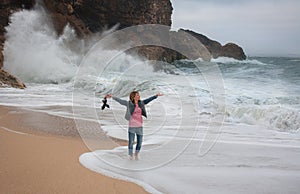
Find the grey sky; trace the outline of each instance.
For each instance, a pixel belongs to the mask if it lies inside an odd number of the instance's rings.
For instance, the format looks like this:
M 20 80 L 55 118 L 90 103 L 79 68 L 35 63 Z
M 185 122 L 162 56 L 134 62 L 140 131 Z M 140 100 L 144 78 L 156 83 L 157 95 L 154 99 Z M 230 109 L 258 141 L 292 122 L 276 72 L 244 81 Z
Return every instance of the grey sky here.
M 218 41 L 222 44 L 229 42 L 235 42 L 243 48 L 247 55 L 254 56 L 300 56 L 300 0 L 294 0 L 220 0 L 171 0 L 173 7 L 173 28 L 177 29 L 179 28 L 190 29 L 196 32 L 204 34 L 210 38 Z

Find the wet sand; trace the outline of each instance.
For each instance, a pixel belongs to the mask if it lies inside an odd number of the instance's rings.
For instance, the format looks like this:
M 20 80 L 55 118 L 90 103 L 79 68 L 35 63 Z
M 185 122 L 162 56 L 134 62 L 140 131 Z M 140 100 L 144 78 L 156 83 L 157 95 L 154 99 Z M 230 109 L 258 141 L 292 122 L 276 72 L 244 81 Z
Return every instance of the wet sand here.
M 62 193 L 66 194 L 83 193 L 103 193 L 107 194 L 114 193 L 148 193 L 142 188 L 132 183 L 110 178 L 93 172 L 83 167 L 79 162 L 79 156 L 84 153 L 90 151 L 83 142 L 78 134 L 73 119 L 69 119 L 50 115 L 45 113 L 40 113 L 13 107 L 0 106 L 0 193 L 4 193 L 8 194 L 13 193 Z M 111 141 L 104 134 L 99 149 L 113 148 Z

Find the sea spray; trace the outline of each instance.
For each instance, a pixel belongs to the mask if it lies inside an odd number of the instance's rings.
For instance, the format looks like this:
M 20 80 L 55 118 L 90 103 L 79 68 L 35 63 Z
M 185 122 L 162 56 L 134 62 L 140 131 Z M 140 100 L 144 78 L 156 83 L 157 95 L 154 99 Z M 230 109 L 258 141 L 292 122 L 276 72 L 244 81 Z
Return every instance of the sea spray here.
M 5 59 L 4 64 L 4 68 L 11 73 L 19 77 L 23 81 L 27 83 L 29 82 L 38 83 L 60 83 L 69 81 L 73 77 L 76 70 L 76 66 L 80 60 L 80 56 L 76 55 L 67 45 L 66 40 L 78 41 L 73 30 L 68 25 L 61 36 L 57 36 L 52 25 L 52 23 L 44 9 L 40 6 L 36 6 L 33 10 L 24 10 L 11 14 L 10 23 L 6 28 L 6 40 L 4 46 L 4 55 Z
M 6 40 L 4 46 L 4 53 L 5 59 L 4 64 L 4 68 L 11 73 L 17 76 L 25 83 L 36 83 L 47 84 L 51 83 L 58 84 L 73 81 L 74 78 L 82 60 L 91 47 L 103 37 L 112 32 L 119 26 L 117 25 L 100 33 L 96 33 L 92 35 L 87 36 L 83 39 L 79 39 L 76 34 L 74 29 L 70 25 L 66 25 L 61 35 L 57 35 L 55 31 L 51 20 L 48 14 L 41 5 L 36 5 L 33 10 L 22 10 L 11 15 L 10 22 L 6 29 Z M 91 53 L 95 56 L 90 59 L 90 69 L 85 70 L 89 76 L 85 77 L 81 83 L 83 88 L 90 89 L 94 86 L 98 79 L 105 75 L 95 75 L 96 70 L 101 66 L 105 66 L 110 58 L 118 54 L 117 58 L 112 61 L 109 71 L 122 72 L 123 69 L 130 64 L 135 64 L 140 70 L 135 69 L 131 70 L 131 80 L 134 76 L 134 74 L 142 69 L 152 73 L 153 69 L 149 63 L 136 57 L 131 56 L 124 53 L 119 54 L 117 50 L 112 50 L 106 49 L 106 45 L 102 45 L 98 53 Z

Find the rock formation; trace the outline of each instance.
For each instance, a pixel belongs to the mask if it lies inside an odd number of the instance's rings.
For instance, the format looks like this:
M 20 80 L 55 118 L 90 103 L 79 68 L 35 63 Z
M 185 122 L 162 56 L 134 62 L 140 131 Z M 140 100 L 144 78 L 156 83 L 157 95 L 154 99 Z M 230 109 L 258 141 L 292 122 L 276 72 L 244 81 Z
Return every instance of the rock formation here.
M 75 28 L 78 35 L 83 36 L 87 34 L 98 32 L 106 28 L 110 28 L 119 23 L 119 29 L 135 25 L 144 24 L 158 24 L 171 26 L 171 17 L 173 9 L 170 0 L 138 0 L 113 0 L 115 1 L 97 0 L 92 1 L 68 0 L 62 1 L 44 0 L 45 6 L 50 12 L 56 29 L 58 34 L 62 32 L 65 25 L 69 23 Z M 210 39 L 205 36 L 189 30 L 182 30 L 194 36 L 203 44 L 207 47 L 213 58 L 222 57 L 231 57 L 240 60 L 247 59 L 241 47 L 232 43 L 228 44 L 224 47 L 218 42 Z M 164 60 L 168 62 L 184 58 L 181 54 L 175 52 L 168 49 L 152 46 L 144 46 L 134 50 L 139 54 L 151 60 Z M 190 45 L 183 45 L 188 48 Z
M 205 45 L 208 50 L 211 54 L 213 58 L 224 57 L 229 57 L 234 58 L 240 60 L 244 60 L 246 59 L 246 55 L 244 53 L 242 48 L 237 45 L 233 43 L 227 43 L 227 44 L 223 46 L 218 42 L 214 40 L 212 40 L 201 34 L 199 34 L 189 30 L 182 30 L 192 35 L 198 39 L 201 43 Z
M 84 0 L 43 0 L 44 7 L 48 10 L 50 17 L 52 18 L 53 24 L 58 35 L 62 33 L 65 26 L 69 24 L 75 29 L 78 36 L 82 38 L 91 34 L 102 31 L 113 26 L 118 25 L 118 29 L 122 29 L 131 26 L 142 24 L 158 24 L 171 26 L 172 6 L 170 0 Z M 186 32 L 197 38 L 207 49 L 214 58 L 221 57 L 231 57 L 240 60 L 246 59 L 243 49 L 234 43 L 229 43 L 223 46 L 218 42 L 210 39 L 205 36 L 189 30 L 181 30 L 177 32 L 169 32 L 169 40 L 172 45 L 172 36 L 176 33 Z M 3 66 L 3 55 L 2 53 L 4 40 L 5 28 L 8 24 L 10 14 L 21 9 L 31 9 L 34 5 L 36 0 L 1 0 L 0 5 L 0 70 Z M 144 46 L 131 50 L 136 53 L 152 60 L 161 60 L 169 62 L 176 60 L 186 58 L 183 55 L 172 50 L 155 46 Z M 13 81 L 7 73 L 2 71 L 0 77 L 0 83 L 6 83 L 1 85 L 6 85 L 17 86 L 18 80 L 14 83 L 10 84 L 8 80 Z M 183 40 L 177 40 L 176 44 L 180 44 L 188 49 L 193 48 L 193 44 L 188 44 Z M 4 76 L 8 76 L 7 79 L 1 80 Z M 18 87 L 25 87 L 22 84 Z
M 245 60 L 246 58 L 246 56 L 241 47 L 233 43 L 227 43 L 226 45 L 222 46 L 221 52 L 220 52 L 219 56 L 226 57 L 234 58 L 240 60 Z
M 119 29 L 135 25 L 144 24 L 158 24 L 171 26 L 171 17 L 173 9 L 170 0 L 138 0 L 115 0 L 111 1 L 101 0 L 88 1 L 72 0 L 58 1 L 48 0 L 44 0 L 45 6 L 50 12 L 56 29 L 58 34 L 62 32 L 65 25 L 69 23 L 75 28 L 78 35 L 80 36 L 84 36 L 88 34 L 98 32 L 106 28 L 110 28 L 119 23 Z M 205 36 L 189 30 L 181 30 L 196 37 L 201 43 L 205 45 L 208 50 L 211 54 L 213 58 L 222 57 L 231 57 L 240 60 L 247 59 L 241 47 L 232 43 L 223 46 L 218 42 L 210 39 Z M 184 58 L 181 54 L 175 52 L 168 49 L 152 46 L 143 46 L 134 50 L 139 54 L 151 60 L 164 60 L 168 62 Z M 191 45 L 183 45 L 188 48 Z M 182 40 L 181 44 L 185 44 Z
M 11 75 L 7 72 L 2 69 L 0 69 L 0 87 L 13 87 L 22 89 L 26 88 L 25 84 L 23 83 L 15 77 Z
M 106 28 L 110 28 L 117 24 L 119 24 L 120 29 L 131 26 L 141 24 L 159 24 L 171 26 L 172 6 L 170 0 L 109 0 L 95 0 L 91 1 L 77 0 L 44 0 L 45 6 L 50 12 L 56 29 L 59 35 L 61 33 L 65 25 L 69 23 L 76 29 L 77 33 L 81 36 L 89 33 L 93 33 L 101 31 Z

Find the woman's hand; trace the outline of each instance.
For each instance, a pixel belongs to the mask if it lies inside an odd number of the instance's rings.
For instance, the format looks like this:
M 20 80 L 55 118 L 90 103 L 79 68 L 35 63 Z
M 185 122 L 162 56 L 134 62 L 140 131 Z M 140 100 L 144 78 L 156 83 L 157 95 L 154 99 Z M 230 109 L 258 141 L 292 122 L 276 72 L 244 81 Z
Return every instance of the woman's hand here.
M 112 98 L 112 94 L 107 94 L 106 93 L 105 98 Z
M 158 97 L 159 96 L 163 96 L 163 94 L 161 93 L 157 93 L 156 96 Z

